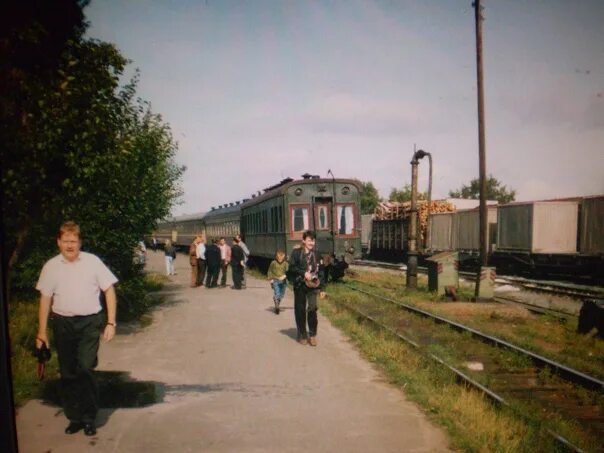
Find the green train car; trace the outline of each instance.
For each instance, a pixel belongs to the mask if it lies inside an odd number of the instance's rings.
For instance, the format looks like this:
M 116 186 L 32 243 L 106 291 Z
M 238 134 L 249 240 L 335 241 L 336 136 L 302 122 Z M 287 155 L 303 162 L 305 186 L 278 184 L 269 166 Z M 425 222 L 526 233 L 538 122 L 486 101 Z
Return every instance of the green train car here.
M 285 179 L 275 186 L 265 189 L 264 193 L 245 202 L 241 208 L 241 234 L 253 257 L 266 260 L 273 259 L 276 249 L 281 249 L 289 256 L 294 248 L 300 245 L 303 232 L 307 230 L 315 231 L 317 238 L 316 247 L 332 266 L 332 275 L 337 278 L 339 272 L 355 259 L 361 258 L 360 187 L 358 181 L 347 179 L 323 179 L 304 174 L 302 180 Z
M 337 279 L 352 261 L 361 257 L 360 185 L 358 181 L 349 179 L 324 179 L 306 174 L 299 181 L 288 178 L 243 201 L 214 207 L 207 213 L 173 218 L 159 224 L 154 236 L 161 241 L 169 238 L 177 248 L 187 249 L 196 234 L 202 234 L 209 240 L 225 236 L 228 242 L 234 235 L 239 233 L 250 250 L 252 260 L 262 268 L 266 267 L 279 248 L 289 256 L 294 248 L 300 246 L 303 232 L 307 230 L 315 231 L 317 237 L 316 246 L 324 259 L 332 278 Z

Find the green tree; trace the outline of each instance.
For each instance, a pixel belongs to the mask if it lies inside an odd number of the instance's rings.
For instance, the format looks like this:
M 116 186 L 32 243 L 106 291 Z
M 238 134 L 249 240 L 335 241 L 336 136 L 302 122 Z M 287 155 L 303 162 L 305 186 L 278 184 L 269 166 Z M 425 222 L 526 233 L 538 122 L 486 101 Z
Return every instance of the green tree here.
M 45 158 L 44 137 L 36 137 L 37 129 L 32 120 L 39 107 L 40 96 L 48 91 L 52 91 L 62 82 L 63 76 L 59 73 L 62 62 L 62 55 L 70 42 L 81 39 L 86 26 L 82 9 L 87 2 L 74 0 L 59 0 L 52 2 L 29 0 L 7 0 L 0 8 L 0 144 L 0 186 L 4 233 L 4 241 L 2 245 L 2 260 L 10 282 L 11 270 L 18 260 L 35 224 L 32 219 L 51 215 L 41 202 L 46 196 L 40 176 L 54 175 L 56 162 L 52 161 L 43 170 L 40 164 Z
M 402 202 L 406 202 L 411 201 L 411 184 L 405 184 L 402 190 L 394 188 L 391 191 L 389 197 L 389 201 Z M 427 190 L 426 192 L 418 192 L 418 200 L 427 200 L 428 196 Z
M 486 182 L 487 187 L 486 198 L 489 200 L 495 200 L 501 203 L 508 203 L 515 200 L 516 191 L 510 188 L 509 189 L 493 176 L 489 175 Z M 449 196 L 455 198 L 479 199 L 480 195 L 480 181 L 478 178 L 472 179 L 469 185 L 463 185 L 459 190 L 452 190 L 449 192 Z
M 361 214 L 373 214 L 376 207 L 381 200 L 378 192 L 372 182 L 365 182 L 359 181 L 362 190 L 361 195 Z
M 82 226 L 84 247 L 101 256 L 122 281 L 118 289 L 136 285 L 135 280 L 140 277 L 140 270 L 132 263 L 132 248 L 141 237 L 153 230 L 156 220 L 167 215 L 180 194 L 179 180 L 184 169 L 173 162 L 177 147 L 167 126 L 158 115 L 152 113 L 148 104 L 135 99 L 137 77 L 120 89 L 119 80 L 128 61 L 112 45 L 93 40 L 83 40 L 76 26 L 76 31 L 64 42 L 53 66 L 41 76 L 38 69 L 22 68 L 19 85 L 26 95 L 18 96 L 3 92 L 0 102 L 3 117 L 18 118 L 2 125 L 2 178 L 3 194 L 2 213 L 5 220 L 5 241 L 3 249 L 9 275 L 15 276 L 15 287 L 32 288 L 43 261 L 56 252 L 55 235 L 59 224 L 66 219 L 74 220 Z M 19 34 L 7 38 L 8 48 Z M 32 47 L 43 46 L 44 41 L 34 41 Z M 18 68 L 18 58 L 12 67 Z

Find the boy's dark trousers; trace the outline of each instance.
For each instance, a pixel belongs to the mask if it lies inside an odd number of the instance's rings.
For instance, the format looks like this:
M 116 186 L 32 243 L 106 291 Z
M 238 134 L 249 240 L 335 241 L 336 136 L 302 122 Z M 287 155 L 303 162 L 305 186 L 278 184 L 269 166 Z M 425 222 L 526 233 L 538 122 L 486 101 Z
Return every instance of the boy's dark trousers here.
M 98 409 L 98 386 L 93 372 L 97 364 L 97 354 L 99 346 L 100 336 L 105 317 L 103 312 L 91 315 L 67 317 L 54 314 L 52 320 L 55 346 L 57 353 L 61 378 L 61 390 L 65 415 L 71 422 L 94 423 Z
M 294 301 L 295 317 L 297 328 L 299 338 L 316 337 L 318 324 L 317 315 L 317 289 L 309 289 L 305 286 L 300 286 L 294 289 Z M 308 322 L 308 336 L 306 326 Z

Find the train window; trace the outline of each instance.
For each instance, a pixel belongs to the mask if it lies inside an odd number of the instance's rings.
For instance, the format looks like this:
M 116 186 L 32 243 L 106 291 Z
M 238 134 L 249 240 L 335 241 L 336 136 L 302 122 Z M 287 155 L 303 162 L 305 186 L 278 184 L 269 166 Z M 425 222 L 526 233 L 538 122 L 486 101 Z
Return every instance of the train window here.
M 268 212 L 269 211 L 265 210 L 263 211 L 262 212 L 262 232 L 265 233 L 268 231 Z
M 292 232 L 302 232 L 309 229 L 309 210 L 307 206 L 292 206 L 291 210 Z
M 317 205 L 315 214 L 316 218 L 316 228 L 319 230 L 330 230 L 329 213 L 329 206 L 325 205 Z
M 354 231 L 354 213 L 352 204 L 348 205 L 343 204 L 337 206 L 337 219 L 336 217 L 338 233 L 340 235 L 352 235 Z

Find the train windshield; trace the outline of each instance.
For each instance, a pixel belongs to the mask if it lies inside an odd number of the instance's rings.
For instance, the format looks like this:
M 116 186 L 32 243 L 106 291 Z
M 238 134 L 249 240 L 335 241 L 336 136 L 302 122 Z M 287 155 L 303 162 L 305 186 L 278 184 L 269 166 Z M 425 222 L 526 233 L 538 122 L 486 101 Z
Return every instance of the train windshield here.
M 352 205 L 337 205 L 337 224 L 338 234 L 343 235 L 349 235 L 353 234 L 354 226 L 354 214 Z

